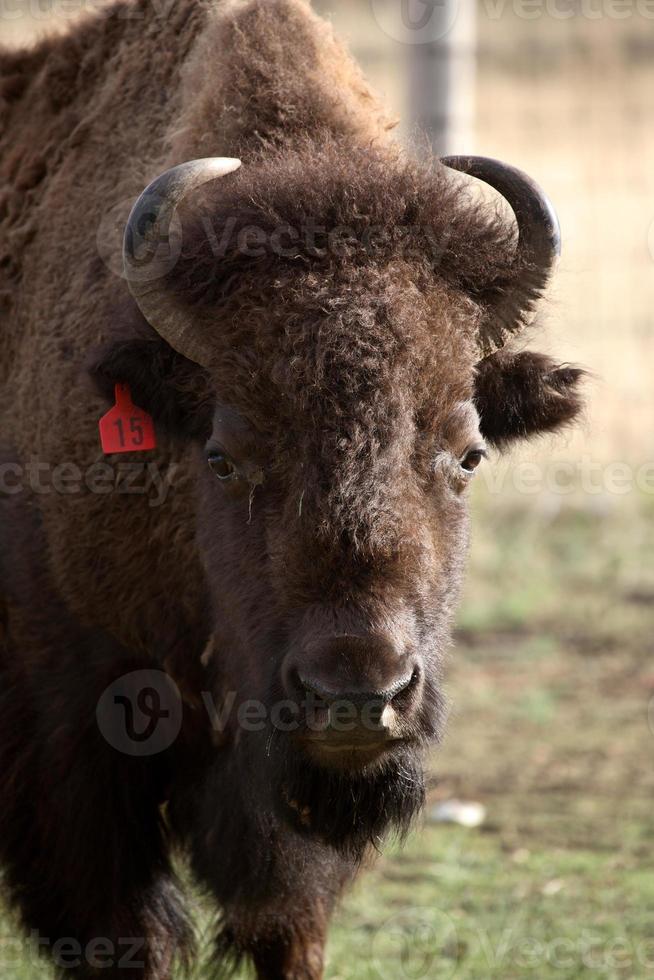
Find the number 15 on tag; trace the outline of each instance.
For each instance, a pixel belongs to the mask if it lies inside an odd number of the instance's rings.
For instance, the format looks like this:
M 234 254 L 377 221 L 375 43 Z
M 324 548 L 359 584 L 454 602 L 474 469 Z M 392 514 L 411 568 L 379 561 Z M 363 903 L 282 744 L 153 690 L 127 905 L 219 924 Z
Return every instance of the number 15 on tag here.
M 156 449 L 156 439 L 153 421 L 148 413 L 134 405 L 128 384 L 116 384 L 115 389 L 116 405 L 101 418 L 99 425 L 101 444 L 105 454 L 125 452 L 141 452 Z

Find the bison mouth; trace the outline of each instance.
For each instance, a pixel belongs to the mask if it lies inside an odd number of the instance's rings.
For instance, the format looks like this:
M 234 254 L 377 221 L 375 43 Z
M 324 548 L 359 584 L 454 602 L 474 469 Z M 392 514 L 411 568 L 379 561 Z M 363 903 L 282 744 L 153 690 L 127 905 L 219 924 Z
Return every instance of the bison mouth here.
M 325 738 L 313 733 L 303 737 L 298 740 L 302 748 L 317 766 L 325 768 L 334 768 L 351 772 L 358 772 L 364 769 L 369 770 L 379 766 L 387 755 L 407 743 L 407 739 L 380 736 L 377 740 L 373 734 L 362 739 L 353 734 L 344 733 L 340 738 Z

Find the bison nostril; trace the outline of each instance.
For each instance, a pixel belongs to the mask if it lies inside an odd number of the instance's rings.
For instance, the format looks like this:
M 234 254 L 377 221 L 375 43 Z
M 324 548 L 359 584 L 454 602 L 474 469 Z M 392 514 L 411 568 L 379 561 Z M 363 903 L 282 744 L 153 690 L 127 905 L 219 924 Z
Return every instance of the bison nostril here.
M 415 667 L 406 681 L 393 692 L 392 700 L 395 706 L 399 707 L 404 705 L 418 686 L 420 682 L 421 675 L 419 667 Z
M 299 690 L 306 694 L 313 696 L 323 703 L 328 705 L 347 696 L 342 693 L 331 690 L 319 681 L 312 678 L 304 677 L 299 671 L 295 671 L 295 676 Z
M 384 696 L 384 700 L 388 703 L 408 694 L 417 684 L 420 676 L 418 668 L 414 668 L 410 673 L 383 692 Z
M 327 705 L 337 702 L 347 702 L 360 707 L 370 704 L 377 704 L 381 713 L 385 707 L 406 694 L 415 686 L 419 677 L 418 669 L 414 669 L 411 673 L 404 676 L 381 690 L 335 690 L 328 688 L 322 681 L 303 675 L 297 670 L 293 670 L 293 678 L 299 689 L 318 698 Z

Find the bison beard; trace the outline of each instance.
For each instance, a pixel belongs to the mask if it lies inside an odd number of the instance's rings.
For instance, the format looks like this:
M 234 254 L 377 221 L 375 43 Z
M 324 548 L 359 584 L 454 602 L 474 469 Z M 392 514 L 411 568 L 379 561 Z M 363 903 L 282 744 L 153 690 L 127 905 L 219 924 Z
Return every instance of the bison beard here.
M 424 803 L 425 783 L 421 751 L 412 747 L 397 751 L 372 771 L 358 772 L 324 768 L 315 764 L 285 739 L 279 736 L 276 741 L 273 762 L 275 801 L 280 813 L 298 833 L 319 838 L 355 862 L 361 862 L 368 846 L 378 847 L 389 830 L 404 837 Z
M 405 837 L 425 803 L 424 755 L 428 743 L 440 741 L 446 720 L 446 700 L 440 684 L 430 685 L 426 701 L 431 723 L 431 738 L 397 746 L 377 762 L 360 769 L 320 765 L 298 746 L 294 736 L 276 726 L 261 734 L 252 750 L 257 755 L 263 750 L 265 757 L 257 768 L 268 775 L 271 806 L 276 815 L 301 836 L 326 844 L 354 864 L 361 863 L 369 846 L 378 848 L 389 833 L 396 834 L 401 840 Z M 268 704 L 280 703 L 282 695 L 277 683 L 272 682 Z M 440 666 L 434 675 L 440 678 Z M 288 720 L 298 717 L 291 712 Z

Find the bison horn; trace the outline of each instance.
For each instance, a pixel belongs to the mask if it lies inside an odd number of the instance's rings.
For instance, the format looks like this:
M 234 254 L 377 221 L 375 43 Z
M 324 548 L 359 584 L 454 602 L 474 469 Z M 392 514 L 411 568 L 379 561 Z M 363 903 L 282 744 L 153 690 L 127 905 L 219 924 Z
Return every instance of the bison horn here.
M 561 238 L 559 221 L 551 201 L 535 181 L 517 168 L 490 158 L 474 156 L 452 156 L 443 158 L 441 162 L 447 167 L 479 179 L 497 190 L 511 206 L 517 220 L 518 240 L 514 269 L 517 273 L 512 282 L 498 282 L 488 289 L 484 299 L 489 315 L 483 329 L 482 346 L 486 348 L 501 347 L 508 337 L 528 322 L 535 304 L 547 283 L 561 249 Z
M 190 316 L 188 310 L 176 301 L 173 292 L 166 287 L 165 278 L 174 266 L 181 249 L 181 234 L 175 219 L 177 208 L 187 195 L 207 182 L 225 176 L 241 167 L 240 160 L 227 158 L 207 158 L 194 160 L 169 169 L 150 183 L 137 200 L 130 214 L 124 235 L 123 254 L 124 273 L 131 293 L 145 318 L 174 349 L 197 363 L 207 363 L 207 346 L 198 330 L 197 318 Z

